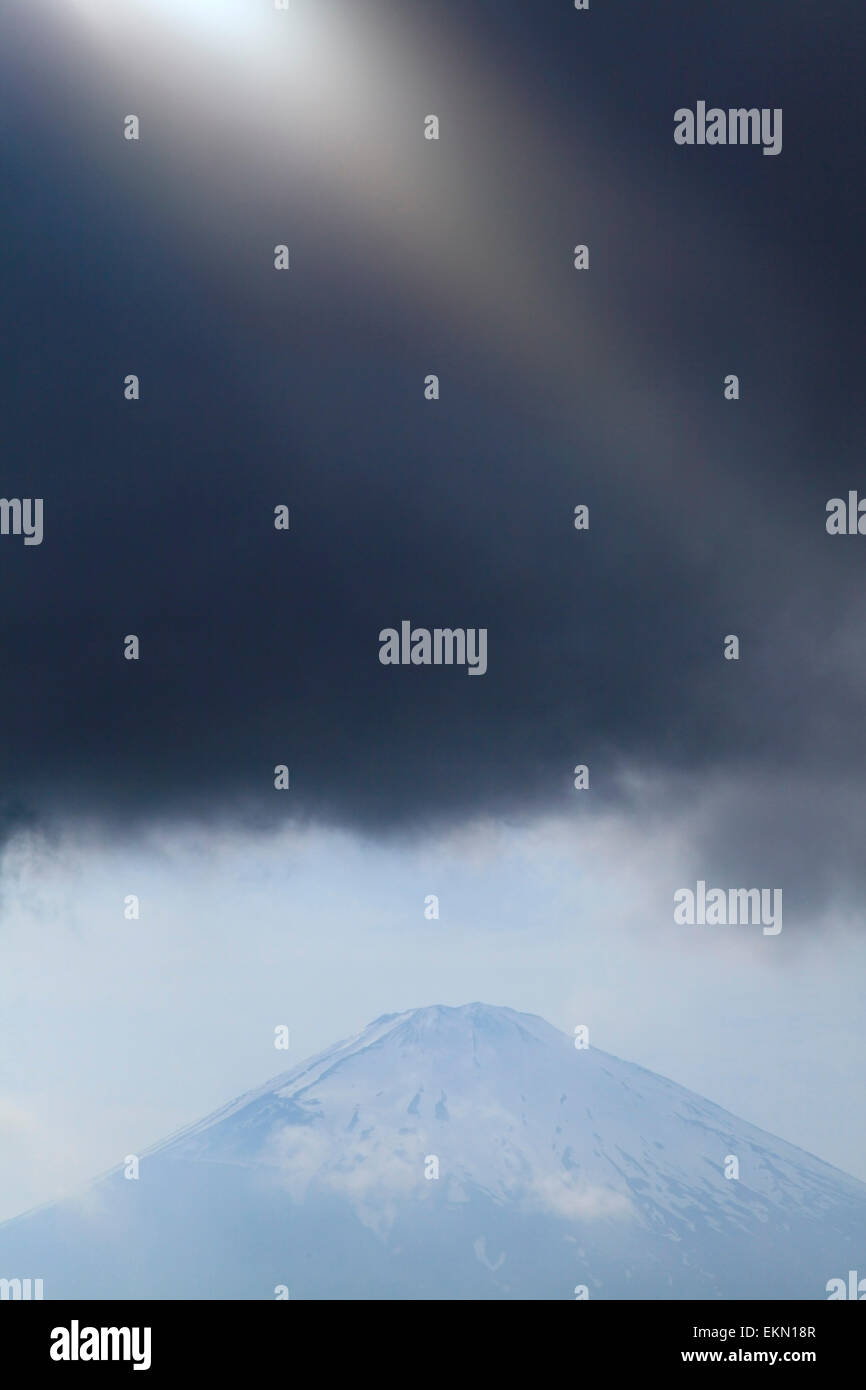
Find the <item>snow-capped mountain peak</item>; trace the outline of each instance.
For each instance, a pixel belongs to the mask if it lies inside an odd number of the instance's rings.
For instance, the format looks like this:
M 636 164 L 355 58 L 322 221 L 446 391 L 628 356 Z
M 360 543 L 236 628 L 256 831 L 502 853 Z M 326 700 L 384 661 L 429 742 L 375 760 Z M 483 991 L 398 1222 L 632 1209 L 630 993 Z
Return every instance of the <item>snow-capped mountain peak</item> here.
M 473 1003 L 458 1007 L 432 1006 L 386 1015 L 151 1149 L 142 1157 L 140 1181 L 131 1185 L 116 1174 L 99 1185 L 100 1203 L 118 1220 L 147 1221 L 146 1245 L 162 1230 L 176 1270 L 179 1231 L 209 1248 L 224 1241 L 226 1221 L 244 1254 L 239 1272 L 209 1275 L 226 1291 L 249 1286 L 264 1258 L 253 1237 L 265 1242 L 269 1261 L 289 1265 L 305 1297 L 569 1297 L 576 1283 L 603 1297 L 822 1297 L 825 1284 L 866 1239 L 866 1186 L 670 1081 L 595 1048 L 583 1047 L 542 1019 L 504 1007 Z

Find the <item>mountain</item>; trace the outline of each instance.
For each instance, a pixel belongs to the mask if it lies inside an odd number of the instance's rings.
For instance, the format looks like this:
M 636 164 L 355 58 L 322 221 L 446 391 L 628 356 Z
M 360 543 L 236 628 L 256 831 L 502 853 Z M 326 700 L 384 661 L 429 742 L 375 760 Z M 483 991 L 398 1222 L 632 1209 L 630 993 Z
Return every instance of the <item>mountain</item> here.
M 141 1155 L 138 1181 L 126 1179 L 120 1169 L 96 1181 L 81 1198 L 41 1208 L 0 1226 L 0 1277 L 43 1278 L 46 1297 L 273 1298 L 279 1285 L 294 1299 L 574 1299 L 581 1285 L 591 1298 L 826 1298 L 826 1282 L 864 1264 L 866 1253 L 866 1185 L 662 1077 L 591 1047 L 585 1049 L 538 1017 L 476 1003 L 456 1008 L 435 1006 L 387 1016 Z M 734 1158 L 740 1177 L 725 1177 Z

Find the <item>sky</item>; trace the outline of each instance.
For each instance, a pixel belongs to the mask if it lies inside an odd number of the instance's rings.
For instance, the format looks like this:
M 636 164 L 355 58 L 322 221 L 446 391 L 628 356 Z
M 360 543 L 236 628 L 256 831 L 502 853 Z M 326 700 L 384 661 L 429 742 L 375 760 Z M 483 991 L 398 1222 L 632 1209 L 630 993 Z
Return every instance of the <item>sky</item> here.
M 272 1029 L 290 1026 L 293 1061 L 387 1011 L 477 999 L 528 1010 L 666 1075 L 864 1178 L 862 856 L 864 537 L 827 535 L 826 502 L 862 485 L 862 154 L 865 19 L 855 3 L 671 4 L 436 4 L 293 0 L 285 13 L 260 0 L 13 1 L 2 18 L 4 240 L 3 496 L 44 498 L 43 543 L 0 534 L 3 749 L 0 788 L 0 1217 L 55 1194 L 283 1068 Z M 695 883 L 782 889 L 784 930 L 675 926 L 672 894 Z M 783 110 L 783 149 L 677 146 L 673 112 L 698 103 Z M 379 633 L 402 623 L 487 629 L 488 669 L 381 665 Z M 740 636 L 740 660 L 723 659 L 726 635 Z M 140 400 L 123 398 L 127 374 L 140 377 Z M 590 789 L 574 790 L 575 765 L 589 767 Z M 290 507 L 290 529 L 274 529 L 275 506 Z M 589 246 L 589 270 L 574 269 L 575 245 Z M 124 918 L 126 895 L 140 896 L 140 919 Z M 727 374 L 739 375 L 740 399 L 724 399 Z M 589 506 L 589 530 L 574 530 L 576 505 Z M 123 138 L 127 115 L 139 116 L 140 139 Z M 286 244 L 291 266 L 274 270 L 274 247 Z M 138 661 L 123 658 L 128 633 L 140 640 Z

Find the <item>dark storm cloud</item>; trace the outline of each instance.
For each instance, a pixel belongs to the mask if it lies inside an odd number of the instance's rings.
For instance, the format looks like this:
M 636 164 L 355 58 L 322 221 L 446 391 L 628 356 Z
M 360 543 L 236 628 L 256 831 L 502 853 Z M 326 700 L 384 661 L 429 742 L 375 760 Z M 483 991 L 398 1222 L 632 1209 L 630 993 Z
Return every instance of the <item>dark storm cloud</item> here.
M 620 336 L 587 346 L 580 302 L 566 279 L 550 337 L 587 355 L 562 400 L 568 362 L 530 378 L 518 365 L 520 344 L 491 344 L 469 309 L 420 314 L 409 273 L 353 249 L 352 225 L 323 226 L 322 209 L 300 200 L 228 207 L 205 243 L 159 219 L 160 158 L 142 148 L 143 207 L 123 148 L 94 171 L 74 162 L 50 93 L 19 82 L 3 176 L 14 206 L 5 255 L 9 283 L 3 495 L 45 497 L 45 543 L 1 536 L 4 786 L 14 813 L 50 819 L 94 814 L 106 829 L 185 814 L 269 824 L 288 814 L 384 833 L 483 811 L 513 815 L 575 807 L 571 767 L 590 764 L 594 805 L 619 795 L 616 771 L 631 763 L 658 771 L 661 804 L 680 775 L 764 780 L 765 866 L 800 874 L 804 897 L 835 876 L 857 877 L 849 777 L 863 759 L 862 538 L 828 538 L 824 502 L 857 486 L 863 412 L 850 386 L 860 269 L 853 188 L 841 174 L 863 106 L 850 63 L 825 64 L 818 87 L 801 72 L 811 31 L 786 5 L 771 5 L 786 43 L 766 52 L 774 26 L 730 5 L 714 24 L 676 6 L 666 19 L 598 14 L 587 45 L 559 43 L 560 15 L 495 37 L 521 81 L 514 103 L 560 112 L 573 166 L 513 171 L 513 211 L 523 216 L 529 187 L 538 256 L 567 255 L 582 218 L 594 263 L 585 293 L 597 322 L 613 321 Z M 573 86 L 610 116 L 612 145 L 639 151 L 645 192 L 658 197 L 658 222 L 632 226 L 568 194 L 580 165 L 580 130 L 568 107 Z M 672 140 L 673 109 L 701 98 L 785 108 L 785 153 L 772 161 L 751 150 L 677 151 Z M 383 668 L 377 633 L 408 618 L 416 627 L 486 627 L 488 674 L 472 680 L 463 668 Z M 750 864 L 759 828 L 732 800 L 711 838 L 721 869 Z M 286 283 L 269 266 L 278 226 L 289 226 L 294 261 Z M 788 796 L 792 773 L 827 815 L 807 816 Z M 676 219 L 689 206 L 717 232 L 704 262 L 698 225 Z M 724 402 L 722 378 L 740 371 L 744 399 Z M 571 513 L 583 501 L 592 511 L 589 533 L 574 532 Z M 143 400 L 123 402 L 121 379 L 137 372 Z M 721 659 L 725 634 L 741 636 L 740 663 Z M 443 399 L 424 402 L 423 377 L 438 372 Z M 290 533 L 272 529 L 275 504 L 291 506 Z M 291 792 L 272 789 L 276 763 L 291 767 Z M 140 636 L 141 661 L 123 660 L 125 634 Z M 682 386 L 681 415 L 659 405 Z M 547 318 L 526 333 L 543 346 Z M 520 265 L 502 290 L 520 294 Z

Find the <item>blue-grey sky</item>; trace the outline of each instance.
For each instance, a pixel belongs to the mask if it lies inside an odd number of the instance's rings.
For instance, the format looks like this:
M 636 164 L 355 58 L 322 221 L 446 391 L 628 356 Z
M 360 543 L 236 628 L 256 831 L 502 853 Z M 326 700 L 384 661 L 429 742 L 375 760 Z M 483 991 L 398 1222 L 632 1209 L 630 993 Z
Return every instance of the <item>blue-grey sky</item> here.
M 3 1073 L 0 1095 L 2 1215 L 8 1215 L 70 1188 L 386 1012 L 437 1002 L 456 1004 L 478 999 L 540 1014 L 570 1034 L 578 1023 L 589 1027 L 591 1044 L 668 1075 L 750 1120 L 865 1179 L 862 1095 L 862 939 L 823 919 L 820 933 L 764 936 L 759 927 L 677 927 L 663 898 L 672 883 L 695 883 L 686 827 L 602 817 L 581 829 L 565 818 L 507 827 L 483 820 L 441 837 L 384 847 L 344 832 L 290 831 L 249 838 L 235 834 L 191 831 L 105 846 L 84 834 L 47 845 L 27 835 L 9 845 L 4 862 L 4 969 L 0 985 Z M 290 1029 L 290 1053 L 274 1050 L 274 1029 L 282 1023 Z M 124 899 L 140 894 L 140 920 L 124 920 Z M 425 899 L 439 896 L 439 920 L 425 918 Z

